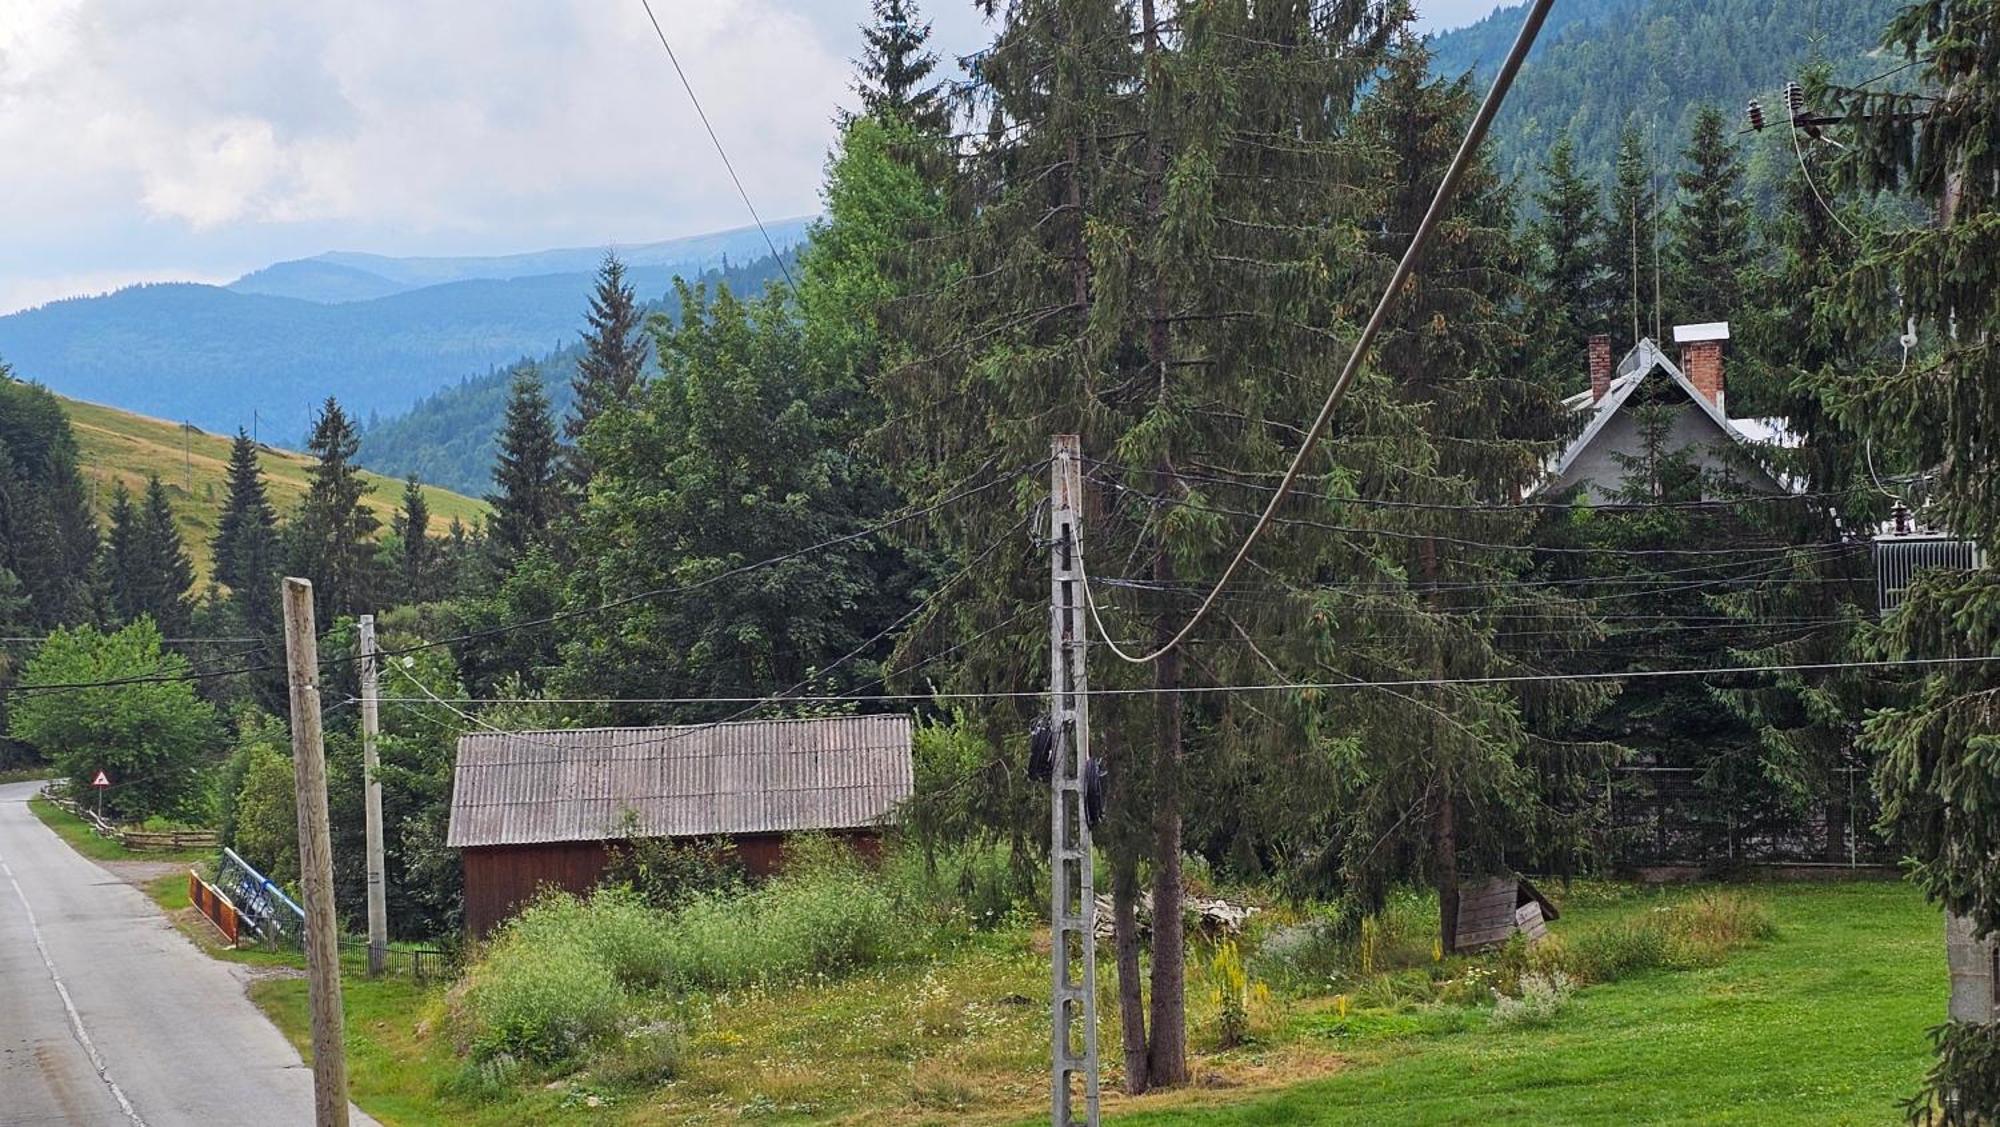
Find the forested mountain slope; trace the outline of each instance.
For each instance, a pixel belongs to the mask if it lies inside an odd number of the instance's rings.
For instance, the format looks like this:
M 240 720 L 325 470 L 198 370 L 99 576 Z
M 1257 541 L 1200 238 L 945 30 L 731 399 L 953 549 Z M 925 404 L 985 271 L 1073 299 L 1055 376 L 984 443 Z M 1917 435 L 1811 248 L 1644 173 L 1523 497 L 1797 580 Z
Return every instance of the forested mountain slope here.
M 296 443 L 309 426 L 312 409 L 331 393 L 360 419 L 403 411 L 436 389 L 499 364 L 547 353 L 578 333 L 602 247 L 474 259 L 395 259 L 344 253 L 280 264 L 226 287 L 180 283 L 135 286 L 102 296 L 67 299 L 0 318 L 0 355 L 56 392 L 226 433 L 255 425 L 264 437 Z M 628 274 L 641 295 L 659 298 L 670 288 L 672 277 L 755 257 L 728 249 L 751 246 L 738 232 L 632 248 L 639 261 Z M 806 220 L 773 225 L 780 247 L 803 238 Z
M 121 481 L 135 494 L 143 493 L 149 476 L 158 475 L 166 487 L 185 546 L 195 564 L 199 582 L 204 582 L 212 569 L 211 544 L 227 493 L 226 475 L 231 445 L 230 436 L 185 428 L 179 423 L 143 416 L 94 403 L 65 398 L 61 401 L 77 442 L 80 468 L 91 495 L 92 508 L 102 521 L 109 510 L 115 482 Z M 258 456 L 272 503 L 281 515 L 291 511 L 306 492 L 310 459 L 304 454 L 265 445 Z M 468 525 L 484 521 L 485 503 L 439 488 L 425 487 L 434 522 L 431 533 L 440 535 L 455 517 Z M 362 501 L 386 527 L 402 495 L 402 483 L 372 473 L 363 475 L 375 490 Z
M 508 396 L 511 368 L 495 368 L 432 393 L 404 414 L 373 422 L 364 428 L 359 459 L 373 469 L 393 477 L 416 473 L 421 479 L 480 497 L 491 487 L 491 469 Z M 573 400 L 572 382 L 580 347 L 573 341 L 544 354 L 535 363 L 557 417 L 568 414 Z M 713 285 L 722 281 L 740 294 L 755 294 L 782 277 L 775 260 L 766 255 L 741 265 L 700 275 L 695 279 Z M 647 285 L 638 290 L 650 311 L 674 312 L 675 302 L 667 287 Z M 580 310 L 569 326 L 571 336 L 583 323 Z M 633 271 L 643 279 L 648 277 L 642 270 Z
M 1620 132 L 1628 121 L 1645 130 L 1656 162 L 1665 160 L 1685 141 L 1695 111 L 1705 102 L 1719 105 L 1739 123 L 1746 100 L 1760 96 L 1776 118 L 1784 84 L 1815 58 L 1831 64 L 1838 79 L 1860 80 L 1887 70 L 1901 61 L 1878 50 L 1882 28 L 1902 0 L 1563 0 L 1552 13 L 1529 63 L 1524 67 L 1492 132 L 1502 173 L 1531 179 L 1557 131 L 1567 128 L 1574 136 L 1579 170 L 1596 179 L 1609 172 Z M 1521 5 L 1502 8 L 1478 23 L 1433 37 L 1434 70 L 1447 76 L 1474 71 L 1482 83 L 1494 72 L 1521 25 Z

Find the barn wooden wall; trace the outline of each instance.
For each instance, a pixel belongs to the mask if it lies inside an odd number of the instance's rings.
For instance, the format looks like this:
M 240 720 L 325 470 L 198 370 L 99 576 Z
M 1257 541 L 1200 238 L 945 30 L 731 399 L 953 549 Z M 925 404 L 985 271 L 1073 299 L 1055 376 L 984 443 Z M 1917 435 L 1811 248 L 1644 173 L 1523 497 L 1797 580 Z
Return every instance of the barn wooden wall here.
M 465 896 L 465 924 L 470 935 L 483 938 L 529 901 L 545 886 L 575 893 L 585 893 L 597 885 L 608 862 L 610 842 L 586 841 L 461 849 Z M 756 876 L 769 875 L 782 867 L 785 835 L 744 835 L 733 840 L 734 854 L 747 872 Z M 869 830 L 836 835 L 862 856 L 874 861 L 880 854 L 881 834 Z

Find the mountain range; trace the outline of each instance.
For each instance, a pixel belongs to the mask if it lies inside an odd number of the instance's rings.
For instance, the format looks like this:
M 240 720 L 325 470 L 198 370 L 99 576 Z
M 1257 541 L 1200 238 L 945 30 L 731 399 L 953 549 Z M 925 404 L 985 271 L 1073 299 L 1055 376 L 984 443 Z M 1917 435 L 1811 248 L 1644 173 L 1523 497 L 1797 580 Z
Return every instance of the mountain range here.
M 505 395 L 506 366 L 533 358 L 561 410 L 592 278 L 606 248 L 593 246 L 484 257 L 400 257 L 340 251 L 272 264 L 224 286 L 173 283 L 136 286 L 102 296 L 73 298 L 0 318 L 0 354 L 19 374 L 67 394 L 225 433 L 242 426 L 277 441 L 299 442 L 319 402 L 333 394 L 365 423 L 363 460 L 391 475 L 409 472 L 474 493 L 483 490 Z M 1748 97 L 1778 107 L 1784 83 L 1816 60 L 1853 82 L 1892 68 L 1876 44 L 1900 0 L 1567 0 L 1556 7 L 1493 132 L 1494 157 L 1503 174 L 1529 187 L 1555 133 L 1569 131 L 1585 175 L 1607 177 L 1621 129 L 1640 125 L 1666 186 L 1696 107 L 1711 102 L 1738 114 Z M 738 289 L 756 289 L 776 271 L 763 236 L 753 227 L 617 248 L 641 297 L 662 309 L 674 275 L 724 279 Z M 1523 8 L 1516 3 L 1472 25 L 1430 37 L 1434 71 L 1485 86 L 1518 31 Z M 1751 189 L 1762 197 L 1793 155 L 1781 130 L 1744 138 Z M 771 224 L 772 241 L 789 254 L 806 240 L 811 220 L 798 218 Z
M 608 248 L 595 246 L 492 257 L 406 258 L 339 252 L 271 265 L 224 286 L 178 283 L 138 285 L 100 296 L 75 298 L 0 317 L 0 353 L 22 377 L 40 381 L 56 392 L 223 432 L 241 428 L 294 443 L 306 432 L 316 405 L 332 394 L 361 419 L 403 412 L 433 391 L 517 359 L 545 355 L 579 332 L 596 268 Z M 676 274 L 693 276 L 770 255 L 761 232 L 747 228 L 618 248 L 641 295 L 664 296 Z M 803 242 L 810 219 L 798 218 L 771 224 L 771 236 L 781 249 Z

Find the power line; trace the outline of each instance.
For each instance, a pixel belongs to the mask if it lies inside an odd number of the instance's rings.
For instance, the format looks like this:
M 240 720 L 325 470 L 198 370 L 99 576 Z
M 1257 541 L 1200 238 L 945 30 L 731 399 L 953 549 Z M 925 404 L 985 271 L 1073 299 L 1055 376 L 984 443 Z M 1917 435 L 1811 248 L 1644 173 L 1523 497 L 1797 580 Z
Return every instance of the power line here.
M 1575 672 L 1320 682 L 1291 682 L 1169 687 L 1147 686 L 1087 690 L 1094 697 L 1150 696 L 1164 693 L 1217 694 L 1306 690 L 1379 689 L 1551 682 L 1568 680 L 1619 681 L 1742 674 L 1956 666 L 2000 662 L 2000 654 L 1958 657 L 1891 659 L 1865 661 L 1723 666 L 1615 672 Z M 796 696 L 787 698 L 800 703 L 901 702 L 935 700 L 1045 699 L 1046 690 L 990 690 L 925 693 Z M 768 697 L 687 697 L 677 698 L 451 698 L 459 704 L 611 704 L 680 705 L 753 703 L 773 699 Z M 422 703 L 424 698 L 381 698 L 384 703 Z
M 1149 663 L 1175 649 L 1202 621 L 1237 572 L 1303 470 L 1306 461 L 1330 423 L 1373 340 L 1386 322 L 1388 311 L 1415 268 L 1416 261 L 1456 193 L 1457 187 L 1485 136 L 1554 1 L 1535 0 L 1514 43 L 1466 133 L 1431 202 L 1315 420 L 1309 428 L 1257 525 L 1251 530 L 1203 603 L 1177 632 L 1159 647 L 1143 655 L 1133 655 L 1115 646 L 1108 646 L 1120 659 L 1137 664 Z M 1088 601 L 1095 617 L 1095 601 Z M 1088 596 L 1087 575 L 1083 582 Z
M 1361 496 L 1324 497 L 1316 498 L 1330 504 L 1446 512 L 1470 512 L 1496 514 L 1519 513 L 1535 510 L 1585 510 L 1592 513 L 1615 513 L 1664 510 L 1728 508 L 1737 505 L 1846 498 L 1850 494 L 1838 491 L 1802 491 L 1683 501 L 1598 501 L 1594 500 L 1473 503 L 1432 502 Z M 1242 479 L 1253 471 L 1224 470 L 1244 476 L 1226 477 L 1219 472 L 1207 474 L 1177 467 L 1173 472 L 1177 478 L 1268 493 L 1277 489 L 1277 485 Z M 1151 475 L 1154 471 L 1086 457 L 1087 466 L 1127 473 Z M 1280 476 L 1279 470 L 1261 476 Z M 1303 480 L 1317 475 L 1300 475 Z M 1092 478 L 1109 484 L 1106 479 Z
M 650 5 L 650 0 L 640 0 L 676 73 L 738 192 L 791 289 L 796 292 L 797 286 L 755 206 L 736 172 L 724 147 L 705 112 Z
M 1419 531 L 1344 525 L 1302 517 L 1273 517 L 1272 523 L 1314 528 L 1350 534 L 1415 540 L 1473 548 L 1553 554 L 1595 555 L 1632 557 L 1666 555 L 1703 556 L 1743 556 L 1755 553 L 1780 555 L 1797 550 L 1837 547 L 1849 549 L 1859 546 L 1858 542 L 1837 541 L 1726 548 L 1652 548 L 1624 549 L 1597 547 L 1546 546 L 1523 542 L 1511 543 L 1481 541 Z M 1143 492 L 1118 482 L 1091 475 L 1090 480 L 1151 503 L 1171 505 L 1219 515 L 1257 516 L 1253 511 L 1208 504 L 1187 498 L 1176 498 Z

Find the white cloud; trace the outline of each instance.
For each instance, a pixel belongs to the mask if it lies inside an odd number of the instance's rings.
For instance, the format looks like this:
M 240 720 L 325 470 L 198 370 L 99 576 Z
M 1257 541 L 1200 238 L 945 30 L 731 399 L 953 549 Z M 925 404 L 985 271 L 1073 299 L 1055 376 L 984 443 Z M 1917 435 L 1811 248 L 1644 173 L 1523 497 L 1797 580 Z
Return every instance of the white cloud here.
M 109 270 L 0 278 L 0 315 L 31 308 L 62 298 L 98 295 L 136 284 L 169 281 L 218 284 L 236 277 L 240 271 L 227 271 L 217 274 L 194 272 L 178 267 L 157 269 Z
M 188 0 L 167 6 L 141 0 L 37 2 L 0 7 L 0 151 L 10 154 L 3 225 L 48 235 L 134 216 L 204 230 L 234 224 L 347 223 L 365 231 L 500 238 L 504 250 L 560 239 L 637 239 L 742 222 L 741 208 L 639 4 L 605 0 L 495 5 L 474 0 L 362 0 L 298 7 L 259 0 Z M 848 79 L 847 46 L 826 41 L 811 21 L 777 0 L 656 0 L 654 7 L 759 207 L 771 216 L 811 210 L 833 112 Z

